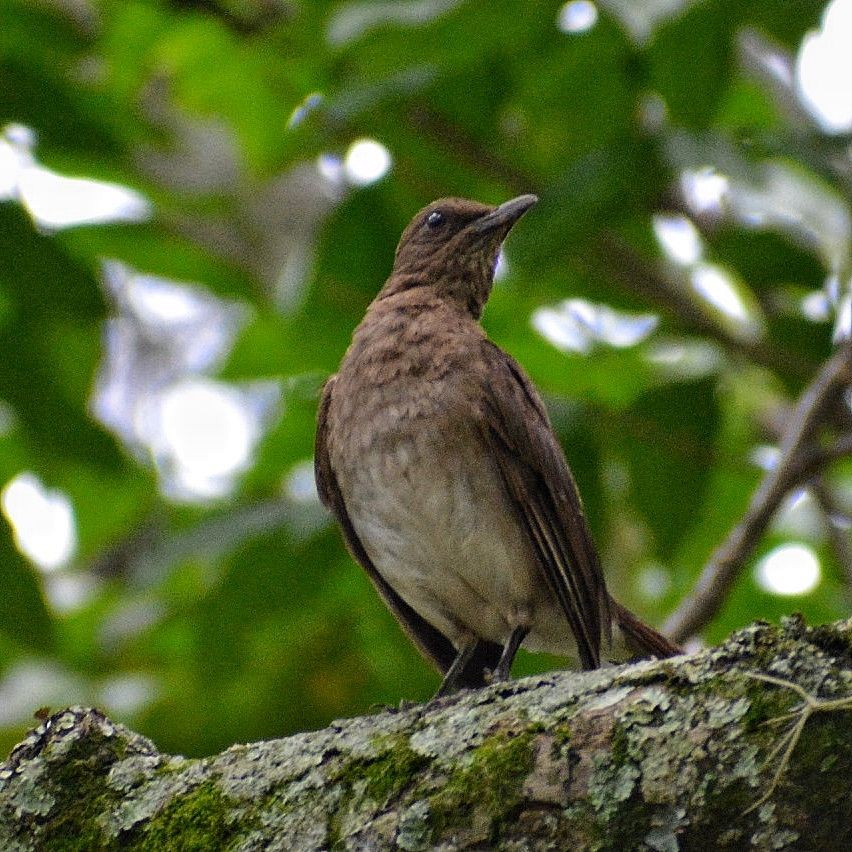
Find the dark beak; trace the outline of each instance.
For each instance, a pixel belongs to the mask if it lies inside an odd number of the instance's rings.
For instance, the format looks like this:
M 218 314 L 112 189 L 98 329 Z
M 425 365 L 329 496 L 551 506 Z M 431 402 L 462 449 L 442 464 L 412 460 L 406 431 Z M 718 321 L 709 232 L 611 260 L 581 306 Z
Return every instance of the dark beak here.
M 525 194 L 512 199 L 500 205 L 493 211 L 483 216 L 474 222 L 471 227 L 476 232 L 482 234 L 501 229 L 509 230 L 524 213 L 538 202 L 538 197 L 531 194 Z

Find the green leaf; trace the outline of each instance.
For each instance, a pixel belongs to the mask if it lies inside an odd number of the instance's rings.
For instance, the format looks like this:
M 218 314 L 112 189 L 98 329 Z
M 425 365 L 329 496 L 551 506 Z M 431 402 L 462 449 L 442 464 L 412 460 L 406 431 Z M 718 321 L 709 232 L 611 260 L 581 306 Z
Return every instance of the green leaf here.
M 5 518 L 0 518 L 0 585 L 4 591 L 0 598 L 0 633 L 20 648 L 40 653 L 51 653 L 55 648 L 55 639 L 52 619 L 45 602 L 37 574 L 33 566 L 24 559 L 13 542 L 11 529 Z M 0 671 L 4 667 L 0 660 Z
M 701 517 L 702 506 L 718 451 L 717 434 L 721 421 L 714 380 L 705 380 L 671 385 L 653 390 L 642 396 L 620 420 L 623 435 L 621 449 L 628 467 L 631 502 L 645 519 L 653 533 L 658 558 L 667 561 L 681 540 Z
M 36 233 L 16 204 L 0 204 L 0 255 L 7 260 L 0 267 L 0 295 L 9 304 L 0 327 L 0 397 L 12 406 L 30 445 L 53 455 L 71 454 L 96 466 L 118 467 L 123 463 L 113 440 L 87 415 L 87 400 L 98 356 L 99 322 L 105 313 L 102 298 L 95 277 L 71 258 L 54 239 Z
M 730 10 L 725 4 L 705 3 L 693 6 L 683 15 L 659 29 L 647 53 L 651 88 L 662 96 L 673 120 L 677 124 L 696 129 L 706 127 L 710 124 L 730 78 L 730 60 L 732 48 Z

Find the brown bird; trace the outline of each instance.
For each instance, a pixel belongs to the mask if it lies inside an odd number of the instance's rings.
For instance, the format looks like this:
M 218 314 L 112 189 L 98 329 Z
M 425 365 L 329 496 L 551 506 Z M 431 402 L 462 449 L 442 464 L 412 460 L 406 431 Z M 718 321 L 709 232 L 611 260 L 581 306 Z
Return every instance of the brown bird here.
M 526 194 L 495 207 L 456 197 L 437 200 L 419 212 L 401 235 L 391 274 L 357 329 L 337 373 L 326 383 L 319 411 L 314 468 L 320 497 L 339 522 L 348 547 L 415 644 L 445 676 L 437 694 L 507 678 L 518 647 L 578 657 L 584 670 L 600 666 L 602 636 L 610 643 L 613 623 L 629 651 L 665 657 L 680 650 L 609 596 L 574 481 L 539 395 L 517 362 L 488 339 L 478 321 L 490 292 L 500 246 L 513 225 L 538 199 Z

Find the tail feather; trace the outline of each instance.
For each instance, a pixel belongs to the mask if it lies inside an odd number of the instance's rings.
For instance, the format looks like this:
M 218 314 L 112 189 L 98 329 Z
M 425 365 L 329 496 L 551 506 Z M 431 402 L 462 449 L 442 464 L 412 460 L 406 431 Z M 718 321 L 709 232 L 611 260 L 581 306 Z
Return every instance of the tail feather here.
M 615 621 L 629 650 L 639 657 L 654 656 L 661 659 L 671 657 L 683 653 L 682 649 L 668 639 L 615 600 L 611 600 L 611 610 Z

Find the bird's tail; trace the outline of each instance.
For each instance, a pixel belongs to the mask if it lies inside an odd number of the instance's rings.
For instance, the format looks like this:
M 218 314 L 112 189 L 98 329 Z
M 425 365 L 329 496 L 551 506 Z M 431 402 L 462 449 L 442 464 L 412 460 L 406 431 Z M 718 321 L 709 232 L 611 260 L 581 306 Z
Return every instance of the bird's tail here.
M 668 639 L 615 600 L 611 600 L 611 609 L 613 620 L 619 629 L 623 640 L 630 652 L 638 657 L 654 656 L 658 658 L 667 658 L 683 653 L 682 649 Z

